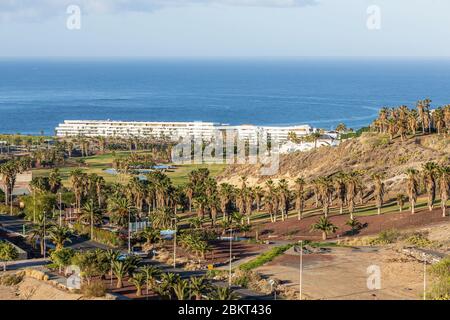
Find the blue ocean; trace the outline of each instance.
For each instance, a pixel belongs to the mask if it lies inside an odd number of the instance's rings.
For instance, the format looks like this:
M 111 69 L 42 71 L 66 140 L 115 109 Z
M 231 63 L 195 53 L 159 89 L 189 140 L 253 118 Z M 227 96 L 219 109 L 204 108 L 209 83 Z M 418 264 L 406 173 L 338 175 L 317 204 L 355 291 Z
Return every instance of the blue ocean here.
M 56 126 L 65 119 L 98 120 L 102 119 L 146 121 L 211 121 L 235 125 L 242 124 L 276 125 L 309 124 L 329 130 L 342 121 L 354 129 L 367 125 L 376 117 L 378 109 L 383 106 L 414 105 L 417 100 L 429 97 L 435 106 L 450 103 L 450 60 L 324 59 L 241 59 L 223 60 L 219 59 L 139 60 L 110 59 L 50 60 L 46 59 L 20 60 L 0 60 L 0 133 L 53 134 Z

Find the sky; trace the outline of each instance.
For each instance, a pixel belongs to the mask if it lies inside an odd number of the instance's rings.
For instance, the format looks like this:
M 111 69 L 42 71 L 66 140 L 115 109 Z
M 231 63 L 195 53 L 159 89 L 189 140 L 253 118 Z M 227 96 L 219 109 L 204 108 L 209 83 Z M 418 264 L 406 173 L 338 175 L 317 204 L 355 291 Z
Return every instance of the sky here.
M 450 1 L 446 0 L 130 0 L 0 0 L 0 57 L 306 57 L 450 57 Z M 80 28 L 70 29 L 66 26 L 69 21 L 80 21 Z M 70 5 L 76 5 L 80 10 L 79 20 L 75 11 L 67 12 Z

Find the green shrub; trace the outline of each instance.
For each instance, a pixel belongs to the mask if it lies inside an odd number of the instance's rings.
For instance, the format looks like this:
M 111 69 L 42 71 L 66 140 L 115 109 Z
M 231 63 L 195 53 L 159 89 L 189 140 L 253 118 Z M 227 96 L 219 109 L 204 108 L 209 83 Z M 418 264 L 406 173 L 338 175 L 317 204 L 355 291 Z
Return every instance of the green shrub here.
M 399 231 L 395 229 L 391 229 L 389 230 L 385 230 L 379 233 L 377 237 L 370 243 L 375 245 L 378 244 L 383 244 L 381 245 L 387 244 L 391 244 L 395 242 L 399 239 L 401 235 Z
M 10 275 L 5 275 L 1 277 L 0 278 L 0 284 L 6 286 L 13 286 L 18 284 L 23 280 L 23 276 L 22 275 L 14 274 L 8 274 Z
M 251 260 L 248 262 L 241 265 L 240 265 L 239 269 L 243 270 L 244 271 L 248 271 L 254 269 L 263 265 L 266 263 L 271 261 L 276 257 L 282 254 L 287 250 L 293 246 L 293 244 L 289 244 L 287 245 L 281 246 L 273 248 L 270 250 L 266 252 L 261 254 L 257 257 L 255 259 Z
M 11 212 L 11 207 L 9 206 L 3 205 L 5 204 L 0 204 L 0 214 L 8 214 L 8 216 Z M 18 216 L 21 212 L 18 208 L 13 206 L 12 211 L 13 215 Z
M 93 240 L 103 244 L 112 246 L 113 247 L 119 247 L 123 244 L 123 240 L 119 238 L 119 234 L 115 233 L 111 231 L 102 229 L 95 227 L 94 228 L 94 238 Z M 90 235 L 90 230 L 91 232 L 90 226 L 81 224 L 82 223 L 75 223 L 74 225 L 74 229 L 78 234 L 83 235 Z
M 105 284 L 101 281 L 91 281 L 93 282 L 83 284 L 81 287 L 81 293 L 86 297 L 104 297 L 107 289 Z
M 52 251 L 50 257 L 54 265 L 61 271 L 61 269 L 70 265 L 75 254 L 75 251 L 71 248 L 63 248 L 59 250 Z
M 405 239 L 408 244 L 418 247 L 429 247 L 434 243 L 427 238 L 427 237 L 420 233 L 416 233 L 414 234 L 409 236 Z
M 438 263 L 432 266 L 431 271 L 432 274 L 437 277 L 446 278 L 450 277 L 450 258 L 445 258 Z

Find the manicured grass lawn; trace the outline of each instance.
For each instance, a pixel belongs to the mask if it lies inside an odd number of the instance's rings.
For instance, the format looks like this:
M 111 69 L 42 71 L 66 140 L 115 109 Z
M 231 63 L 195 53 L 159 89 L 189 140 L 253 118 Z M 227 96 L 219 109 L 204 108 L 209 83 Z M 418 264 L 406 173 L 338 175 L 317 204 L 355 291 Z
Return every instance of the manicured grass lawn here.
M 114 158 L 113 154 L 110 153 L 106 154 L 80 158 L 73 158 L 71 164 L 65 167 L 59 168 L 63 181 L 64 186 L 69 186 L 69 178 L 70 172 L 78 168 L 89 175 L 94 173 L 104 178 L 106 182 L 110 183 L 114 182 L 125 183 L 128 181 L 129 176 L 125 176 L 123 175 L 119 176 L 106 173 L 104 170 L 111 168 Z M 212 176 L 216 176 L 223 171 L 226 165 L 220 164 L 187 164 L 178 166 L 173 170 L 167 172 L 167 174 L 175 185 L 181 185 L 188 182 L 188 174 L 192 171 L 201 168 L 206 168 L 210 170 Z M 48 176 L 52 169 L 39 169 L 37 170 L 33 170 L 33 177 Z M 126 156 L 130 152 L 116 152 L 116 157 L 121 157 Z M 79 167 L 75 160 L 80 160 L 80 159 L 84 160 L 85 164 L 83 164 Z
M 214 177 L 221 173 L 225 169 L 226 165 L 224 164 L 188 164 L 179 166 L 172 172 L 168 172 L 167 174 L 175 185 L 182 185 L 188 183 L 188 175 L 191 171 L 200 169 L 201 168 L 206 168 L 210 171 L 210 175 Z

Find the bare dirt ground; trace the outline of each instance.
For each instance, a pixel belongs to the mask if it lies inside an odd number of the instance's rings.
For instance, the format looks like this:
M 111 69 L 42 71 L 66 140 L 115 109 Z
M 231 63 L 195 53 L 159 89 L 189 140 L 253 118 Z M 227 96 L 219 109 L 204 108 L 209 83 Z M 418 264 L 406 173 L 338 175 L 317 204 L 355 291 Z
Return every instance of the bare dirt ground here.
M 395 229 L 407 229 L 418 228 L 448 221 L 450 221 L 450 217 L 442 217 L 441 208 L 437 208 L 432 211 L 422 210 L 413 215 L 408 211 L 361 217 L 357 217 L 358 221 L 366 225 L 356 236 L 363 236 L 376 234 L 384 230 Z M 310 232 L 311 227 L 319 218 L 319 216 L 311 216 L 298 221 L 296 217 L 292 217 L 283 222 L 281 221 L 274 223 L 267 222 L 259 226 L 261 240 L 270 238 L 278 240 L 321 240 L 321 232 Z M 336 234 L 330 236 L 329 238 L 340 238 L 350 236 L 349 232 L 351 228 L 345 225 L 349 218 L 347 214 L 342 215 L 335 215 L 330 218 L 331 222 L 339 228 Z
M 34 279 L 35 278 L 25 277 L 22 282 L 15 286 L 0 286 L 0 300 L 77 300 L 82 299 L 82 295 L 68 292 L 58 289 L 42 281 Z
M 309 299 L 340 299 L 363 300 L 422 299 L 424 270 L 423 264 L 396 251 L 397 245 L 378 248 L 370 247 L 341 247 L 331 248 L 329 252 L 303 255 L 303 293 Z M 300 259 L 299 255 L 285 253 L 267 264 L 254 270 L 264 276 L 277 279 L 288 286 L 292 287 L 298 291 L 300 274 Z M 450 239 L 450 221 L 428 227 L 413 229 L 428 232 L 428 239 L 444 244 L 442 252 L 449 254 L 448 249 L 445 245 Z M 369 290 L 367 286 L 368 274 L 367 268 L 373 265 L 379 266 L 381 273 L 381 290 Z
M 399 260 L 398 254 L 390 249 L 382 248 L 378 249 L 354 248 L 332 248 L 330 252 L 325 254 L 303 255 L 303 293 L 308 299 L 359 300 L 369 300 L 378 299 L 382 300 L 403 299 L 419 299 L 423 286 L 423 265 L 418 262 L 410 261 L 406 263 Z M 291 286 L 298 291 L 299 285 L 299 256 L 284 254 L 273 261 L 255 270 L 260 274 L 278 279 L 284 284 Z M 369 290 L 367 286 L 368 273 L 367 268 L 373 265 L 379 266 L 381 271 L 381 290 Z

